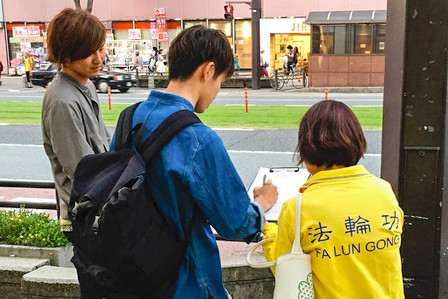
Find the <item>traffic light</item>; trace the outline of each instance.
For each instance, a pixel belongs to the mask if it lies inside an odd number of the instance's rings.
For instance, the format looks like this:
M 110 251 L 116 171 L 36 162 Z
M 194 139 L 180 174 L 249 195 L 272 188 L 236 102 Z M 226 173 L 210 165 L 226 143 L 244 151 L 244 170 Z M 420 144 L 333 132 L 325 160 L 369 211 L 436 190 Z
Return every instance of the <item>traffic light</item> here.
M 229 4 L 224 6 L 225 12 L 224 16 L 225 20 L 229 21 L 233 20 L 233 6 Z

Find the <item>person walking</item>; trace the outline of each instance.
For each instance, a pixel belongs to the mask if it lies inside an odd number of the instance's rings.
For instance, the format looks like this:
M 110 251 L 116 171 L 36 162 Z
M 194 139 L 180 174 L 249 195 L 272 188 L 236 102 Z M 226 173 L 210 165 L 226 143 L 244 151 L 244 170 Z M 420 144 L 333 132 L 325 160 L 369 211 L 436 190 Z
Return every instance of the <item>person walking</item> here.
M 0 62 L 0 85 L 2 85 L 1 76 L 1 75 L 3 71 L 3 65 L 1 61 Z
M 103 121 L 95 85 L 88 79 L 97 75 L 105 58 L 105 46 L 106 34 L 104 26 L 97 18 L 85 10 L 68 8 L 57 14 L 49 24 L 47 36 L 48 49 L 48 60 L 58 65 L 58 71 L 45 93 L 42 108 L 42 129 L 44 149 L 50 161 L 54 178 L 60 216 L 61 229 L 70 242 L 72 231 L 72 226 L 67 212 L 74 173 L 78 162 L 86 155 L 105 152 L 109 149 L 110 137 Z
M 131 71 L 135 70 L 136 69 L 140 72 L 142 70 L 143 66 L 143 61 L 141 55 L 140 57 L 138 50 L 135 54 L 135 56 L 133 64 L 130 70 Z
M 30 57 L 29 53 L 25 53 L 25 58 L 24 60 L 25 66 L 26 80 L 28 89 L 33 87 L 31 81 L 31 72 L 34 67 L 34 62 L 32 58 Z
M 172 231 L 181 240 L 185 239 L 187 229 L 192 223 L 193 229 L 186 255 L 174 283 L 164 298 L 187 298 L 204 299 L 208 298 L 227 299 L 229 295 L 224 287 L 218 247 L 211 226 L 223 237 L 227 239 L 251 242 L 260 240 L 265 221 L 264 211 L 269 210 L 277 200 L 278 195 L 276 187 L 269 181 L 264 185 L 254 190 L 255 201 L 251 202 L 244 186 L 219 136 L 210 128 L 202 123 L 196 123 L 179 132 L 147 166 L 147 173 L 152 174 L 147 182 L 151 187 L 156 205 L 160 210 Z M 232 49 L 225 35 L 220 31 L 196 25 L 181 32 L 172 42 L 168 53 L 169 69 L 169 82 L 165 92 L 153 90 L 145 101 L 138 106 L 134 113 L 132 124 L 142 123 L 150 134 L 166 118 L 177 111 L 186 110 L 202 114 L 214 100 L 223 82 L 233 74 L 234 64 Z M 115 148 L 113 139 L 111 149 Z M 148 259 L 158 257 L 149 255 Z M 196 208 L 198 212 L 193 213 Z
M 361 127 L 354 113 L 342 102 L 327 100 L 313 105 L 306 113 L 300 122 L 296 152 L 299 158 L 299 164 L 304 163 L 311 176 L 299 190 L 302 198 L 300 232 L 300 242 L 303 252 L 311 256 L 312 283 L 314 287 L 316 298 L 404 298 L 401 257 L 400 252 L 401 239 L 404 215 L 389 183 L 371 174 L 361 165 L 356 165 L 366 151 L 367 144 Z M 283 204 L 277 224 L 271 223 L 267 224 L 264 229 L 265 239 L 274 238 L 274 242 L 262 245 L 267 261 L 273 261 L 291 250 L 295 237 L 296 196 Z
M 291 45 L 289 45 L 287 46 L 288 52 L 284 54 L 287 58 L 287 74 L 289 74 L 292 69 L 293 71 L 294 61 L 293 63 L 294 59 L 295 55 L 296 55 Z

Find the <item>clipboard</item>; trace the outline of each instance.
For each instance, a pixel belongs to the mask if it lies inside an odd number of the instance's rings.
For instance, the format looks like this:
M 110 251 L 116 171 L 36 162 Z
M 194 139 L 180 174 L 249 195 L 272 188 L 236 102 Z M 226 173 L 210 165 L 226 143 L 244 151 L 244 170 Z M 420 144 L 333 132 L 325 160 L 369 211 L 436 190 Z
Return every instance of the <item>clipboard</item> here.
M 279 193 L 277 202 L 272 208 L 265 213 L 266 221 L 277 222 L 282 207 L 284 202 L 297 195 L 299 189 L 308 179 L 310 175 L 306 168 L 290 167 L 283 167 L 265 168 L 261 167 L 248 190 L 248 194 L 252 202 L 254 200 L 253 191 L 255 187 L 262 187 L 264 179 L 269 180 L 276 186 Z

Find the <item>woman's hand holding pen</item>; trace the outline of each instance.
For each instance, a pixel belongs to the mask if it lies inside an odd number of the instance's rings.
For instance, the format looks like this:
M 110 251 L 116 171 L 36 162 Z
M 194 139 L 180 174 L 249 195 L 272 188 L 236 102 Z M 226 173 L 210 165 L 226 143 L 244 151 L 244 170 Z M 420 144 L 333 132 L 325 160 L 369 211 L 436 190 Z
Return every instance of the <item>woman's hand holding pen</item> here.
M 266 181 L 266 176 L 264 176 L 263 181 L 263 186 L 261 187 L 255 187 L 253 191 L 254 195 L 254 201 L 261 205 L 263 209 L 264 212 L 268 211 L 277 201 L 278 199 L 278 193 L 277 188 L 274 184 L 273 186 L 271 179 Z

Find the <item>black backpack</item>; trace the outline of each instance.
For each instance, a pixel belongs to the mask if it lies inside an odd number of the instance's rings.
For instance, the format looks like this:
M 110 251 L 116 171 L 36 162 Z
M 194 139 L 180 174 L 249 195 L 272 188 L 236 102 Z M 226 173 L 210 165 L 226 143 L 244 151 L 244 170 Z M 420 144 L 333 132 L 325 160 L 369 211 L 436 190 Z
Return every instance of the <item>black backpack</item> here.
M 178 240 L 170 230 L 164 218 L 154 201 L 147 179 L 148 174 L 146 166 L 179 131 L 192 124 L 201 122 L 192 111 L 182 110 L 170 115 L 142 144 L 142 139 L 146 131 L 141 123 L 132 128 L 132 116 L 139 103 L 125 109 L 120 115 L 117 126 L 115 140 L 115 149 L 105 153 L 89 155 L 83 158 L 76 167 L 68 211 L 73 227 L 73 235 L 74 255 L 72 260 L 77 270 L 82 293 L 86 290 L 92 298 L 163 298 L 178 276 L 179 269 L 184 259 L 195 221 L 188 224 L 185 234 L 185 240 Z M 192 220 L 194 221 L 198 208 L 195 204 Z M 134 132 L 136 150 L 131 149 Z

